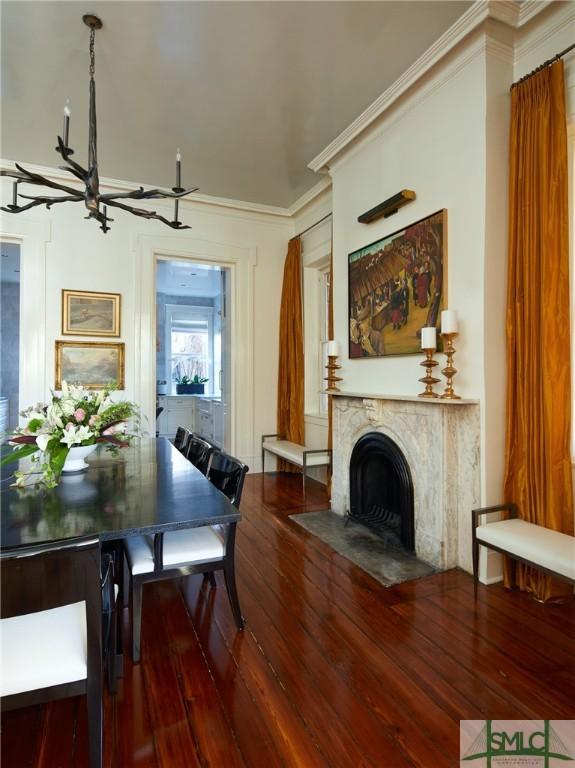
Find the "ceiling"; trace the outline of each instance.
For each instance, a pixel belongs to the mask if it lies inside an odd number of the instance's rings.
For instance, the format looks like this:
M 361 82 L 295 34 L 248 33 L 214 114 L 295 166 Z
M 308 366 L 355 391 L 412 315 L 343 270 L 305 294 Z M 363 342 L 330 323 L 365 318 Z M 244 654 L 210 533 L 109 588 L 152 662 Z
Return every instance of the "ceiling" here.
M 63 104 L 69 97 L 72 111 L 70 141 L 79 162 L 85 162 L 87 145 L 88 29 L 80 19 L 86 11 L 100 14 L 105 27 L 96 34 L 96 71 L 100 176 L 168 187 L 175 183 L 175 152 L 180 146 L 183 158 L 183 184 L 199 186 L 204 194 L 287 208 L 319 181 L 306 165 L 397 78 L 472 4 L 455 0 L 364 2 L 142 2 L 137 0 L 108 2 L 25 2 L 5 0 L 0 4 L 1 23 L 2 157 L 55 167 L 60 159 L 54 151 L 56 135 L 61 132 Z
M 221 269 L 216 266 L 197 264 L 187 261 L 172 261 L 160 260 L 157 266 L 157 291 L 164 294 L 190 297 L 213 298 L 221 293 Z

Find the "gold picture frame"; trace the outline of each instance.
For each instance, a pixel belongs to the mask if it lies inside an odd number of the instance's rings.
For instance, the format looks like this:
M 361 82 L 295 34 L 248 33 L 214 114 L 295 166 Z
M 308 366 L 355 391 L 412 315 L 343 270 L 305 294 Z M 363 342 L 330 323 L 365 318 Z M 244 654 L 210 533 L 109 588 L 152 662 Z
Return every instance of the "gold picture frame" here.
M 115 293 L 62 289 L 62 335 L 87 336 L 119 337 L 121 333 L 121 294 Z
M 125 388 L 125 344 L 121 342 L 91 342 L 55 341 L 55 389 L 60 391 L 63 379 L 69 383 L 80 384 L 89 389 L 102 389 L 114 382 L 117 388 L 121 390 Z

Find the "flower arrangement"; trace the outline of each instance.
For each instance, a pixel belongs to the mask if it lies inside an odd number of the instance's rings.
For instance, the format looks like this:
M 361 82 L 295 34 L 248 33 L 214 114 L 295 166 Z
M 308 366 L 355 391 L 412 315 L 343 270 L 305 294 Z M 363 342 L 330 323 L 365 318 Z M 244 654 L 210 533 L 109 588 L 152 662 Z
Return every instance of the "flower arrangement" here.
M 129 401 L 114 402 L 109 398 L 114 386 L 98 391 L 90 391 L 79 385 L 70 385 L 63 381 L 61 395 L 53 393 L 50 405 L 40 403 L 21 412 L 21 416 L 26 419 L 26 425 L 11 432 L 9 442 L 15 449 L 0 461 L 2 465 L 31 455 L 33 464 L 39 465 L 41 480 L 47 487 L 54 487 L 57 483 L 71 448 L 106 443 L 108 450 L 115 452 L 120 448 L 128 446 L 137 435 L 139 424 L 139 408 Z M 26 472 L 15 472 L 17 485 L 23 486 Z M 136 423 L 136 432 L 128 432 L 126 421 L 133 418 Z

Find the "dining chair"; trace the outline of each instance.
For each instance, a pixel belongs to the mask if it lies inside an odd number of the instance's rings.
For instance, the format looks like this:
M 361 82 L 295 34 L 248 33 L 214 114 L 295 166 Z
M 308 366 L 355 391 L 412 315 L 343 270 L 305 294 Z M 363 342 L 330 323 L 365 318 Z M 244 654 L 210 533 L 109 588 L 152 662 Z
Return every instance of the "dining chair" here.
M 141 620 L 143 584 L 150 582 L 195 574 L 211 575 L 210 582 L 215 586 L 214 571 L 223 570 L 227 593 L 236 625 L 240 631 L 244 626 L 237 591 L 235 576 L 235 546 L 236 522 L 220 526 L 204 526 L 146 536 L 129 537 L 124 543 L 130 576 L 131 630 L 132 634 L 132 660 L 135 664 L 140 660 L 141 648 Z M 233 457 L 213 452 L 211 482 L 229 498 L 235 506 L 239 508 L 244 478 L 249 468 Z
M 183 452 L 190 462 L 205 475 L 207 475 L 212 456 L 217 449 L 207 441 L 198 435 L 190 434 L 185 448 Z
M 2 709 L 6 710 L 41 704 L 48 701 L 83 694 L 87 695 L 90 763 L 92 768 L 100 768 L 102 762 L 103 710 L 103 622 L 102 584 L 107 595 L 113 579 L 108 569 L 101 577 L 100 545 L 98 539 L 68 543 L 23 547 L 3 552 L 1 556 L 2 578 L 1 588 L 0 633 L 2 642 L 0 692 Z M 114 637 L 113 620 L 108 629 L 110 639 Z
M 249 470 L 249 467 L 224 451 L 217 450 L 214 445 L 214 452 L 211 459 L 207 477 L 214 486 L 228 497 L 231 503 L 239 510 L 245 476 Z M 211 586 L 216 587 L 217 585 L 213 571 L 208 570 L 204 572 L 204 577 L 208 578 Z M 235 576 L 231 584 L 232 590 L 235 590 Z
M 189 438 L 190 434 L 189 430 L 180 426 L 178 426 L 174 440 L 174 447 L 183 452 Z

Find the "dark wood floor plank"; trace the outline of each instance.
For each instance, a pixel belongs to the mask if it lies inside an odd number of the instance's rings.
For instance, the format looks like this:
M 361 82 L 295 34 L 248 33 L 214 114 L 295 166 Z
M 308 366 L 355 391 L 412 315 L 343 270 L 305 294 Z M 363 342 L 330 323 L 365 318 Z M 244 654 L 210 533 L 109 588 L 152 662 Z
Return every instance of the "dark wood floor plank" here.
M 35 765 L 36 760 L 43 737 L 42 730 L 45 721 L 43 715 L 43 708 L 38 706 L 2 713 L 2 737 L 0 741 L 1 751 L 1 765 L 5 768 L 28 768 Z M 68 730 L 74 730 L 69 727 L 74 723 L 67 722 Z
M 524 637 L 528 636 L 548 657 L 563 661 L 572 661 L 575 638 L 575 629 L 571 633 L 567 621 L 560 629 L 549 623 L 549 613 L 546 605 L 532 599 L 534 611 L 530 612 L 517 602 L 517 590 L 499 590 L 491 587 L 487 589 L 479 588 L 477 598 L 479 603 L 487 606 L 493 619 L 506 625 L 511 621 L 513 625 L 513 629 Z M 463 583 L 460 595 L 470 602 L 473 595 L 473 588 L 471 584 Z M 575 599 L 563 607 L 563 614 L 567 617 L 571 609 L 575 614 Z
M 190 578 L 183 587 L 193 622 L 192 627 L 201 645 L 242 754 L 246 765 L 255 768 L 280 768 L 284 763 L 274 745 L 266 720 L 266 713 L 260 702 L 252 697 L 234 660 L 215 623 L 211 619 L 211 606 L 214 601 L 227 600 L 220 590 L 210 590 Z M 237 643 L 244 642 L 239 638 Z
M 304 499 L 300 476 L 271 474 L 247 476 L 237 540 L 237 584 L 247 623 L 245 632 L 237 632 L 220 575 L 217 589 L 210 589 L 198 576 L 186 580 L 183 596 L 177 583 L 167 582 L 145 587 L 141 665 L 132 665 L 128 652 L 116 698 L 105 695 L 105 768 L 388 768 L 451 768 L 458 760 L 459 719 L 574 718 L 575 670 L 571 657 L 575 632 L 575 600 L 563 605 L 539 604 L 527 595 L 498 586 L 480 587 L 476 602 L 471 577 L 458 569 L 387 588 L 291 520 L 291 514 L 328 508 L 324 487 L 310 479 Z M 89 768 L 87 713 L 85 696 L 2 714 L 1 765 L 10 768 Z
M 303 630 L 295 615 L 280 602 L 274 592 L 266 586 L 264 576 L 239 554 L 244 566 L 241 570 L 242 604 L 249 621 L 248 625 L 262 646 L 288 694 L 298 703 L 299 710 L 330 763 L 352 768 L 369 765 L 380 768 L 387 765 L 397 768 L 402 765 L 413 765 L 405 750 L 399 750 L 400 742 L 397 733 L 397 725 L 391 726 L 378 718 L 363 698 L 358 695 L 338 668 L 331 664 L 321 649 L 322 637 L 313 638 Z M 331 724 L 346 720 L 349 726 L 344 729 L 332 729 Z
M 404 671 L 403 664 L 412 663 L 427 676 L 434 674 L 418 659 L 410 658 L 409 662 L 404 659 L 405 647 L 404 637 L 395 638 L 389 647 L 385 647 L 377 633 L 387 633 L 385 618 L 376 631 L 367 627 L 359 610 L 354 622 L 338 602 L 339 596 L 334 584 L 331 599 L 311 581 L 300 578 L 297 568 L 291 561 L 280 560 L 278 566 L 283 572 L 268 571 L 267 581 L 281 595 L 282 589 L 291 590 L 293 610 L 297 613 L 300 609 L 298 604 L 303 594 L 309 608 L 306 613 L 306 622 L 312 632 L 320 634 L 325 652 L 334 664 L 349 663 L 348 674 L 351 685 L 373 697 L 373 706 L 384 711 L 388 707 L 388 717 L 404 724 L 403 734 L 415 720 L 424 733 L 433 734 L 438 748 L 452 759 L 459 737 L 455 722 L 419 685 L 420 681 Z M 265 549 L 257 549 L 258 535 L 250 530 L 251 539 L 238 539 L 238 550 L 246 552 L 249 559 L 260 562 L 265 559 Z M 456 695 L 450 688 L 451 699 L 446 702 L 451 706 Z
M 164 581 L 158 584 L 157 594 L 161 599 L 161 610 L 158 617 L 163 621 L 169 640 L 169 647 L 180 684 L 180 689 L 186 705 L 188 720 L 197 746 L 200 763 L 205 768 L 218 768 L 224 764 L 227 768 L 245 768 L 244 762 L 226 716 L 213 679 L 211 675 L 195 633 L 190 632 L 190 622 L 179 587 L 179 582 Z M 190 578 L 201 579 L 201 575 Z
M 189 726 L 185 704 L 181 695 L 177 671 L 174 667 L 172 656 L 165 651 L 169 645 L 169 638 L 164 623 L 158 619 L 158 606 L 161 594 L 161 583 L 145 584 L 142 615 L 142 660 L 145 660 L 144 670 L 145 692 L 153 731 L 156 754 L 160 768 L 174 768 L 185 754 L 187 768 L 201 768 L 201 764 L 191 730 Z
M 317 768 L 327 768 L 328 764 L 297 711 L 283 689 L 252 633 L 248 631 L 239 632 L 235 626 L 229 606 L 221 600 L 212 600 L 208 605 L 212 620 L 218 628 L 253 698 L 259 701 L 264 709 L 271 735 L 277 750 L 286 766 L 317 766 Z M 186 593 L 193 595 L 197 587 L 192 581 Z M 198 589 L 198 594 L 201 600 L 203 595 Z
M 451 660 L 431 643 L 420 638 L 414 644 L 407 628 L 394 614 L 385 614 L 383 605 L 372 596 L 359 591 L 353 601 L 336 579 L 330 579 L 320 570 L 307 563 L 301 574 L 307 576 L 306 588 L 310 594 L 319 589 L 316 601 L 320 611 L 333 604 L 343 611 L 346 621 L 340 626 L 353 628 L 360 633 L 360 638 L 366 635 L 373 646 L 382 648 L 383 653 L 376 654 L 376 661 L 383 675 L 382 665 L 391 663 L 405 686 L 406 698 L 416 702 L 422 691 L 430 697 L 430 703 L 425 709 L 424 717 L 439 718 L 441 714 L 437 709 L 439 703 L 454 722 L 462 718 L 473 719 L 481 716 L 475 696 L 461 696 L 458 689 L 447 681 L 459 676 Z M 278 550 L 276 560 L 281 571 L 296 583 L 301 579 L 300 570 L 289 559 L 294 550 L 293 541 L 291 546 Z M 252 532 L 245 546 L 253 546 L 258 540 L 258 534 Z M 256 526 L 258 532 L 269 536 L 262 521 L 258 519 Z M 357 644 L 359 654 L 363 652 L 364 639 Z M 241 549 L 243 541 L 240 534 L 237 546 Z M 395 647 L 401 647 L 401 655 L 394 652 Z M 247 523 L 251 525 L 253 521 L 248 518 Z M 447 731 L 452 732 L 450 727 L 446 724 Z M 260 551 L 259 556 L 264 556 L 264 551 Z M 432 730 L 437 733 L 437 724 Z
M 503 696 L 510 704 L 510 712 L 505 719 L 515 719 L 518 713 L 522 713 L 522 717 L 530 719 L 545 718 L 562 719 L 569 716 L 554 691 L 548 691 L 543 681 L 535 677 L 530 676 L 513 662 L 512 657 L 497 647 L 490 644 L 480 635 L 476 634 L 451 616 L 448 612 L 428 599 L 415 605 L 407 603 L 397 605 L 393 609 L 409 620 L 413 627 L 423 635 L 432 638 L 438 646 L 453 648 L 461 665 L 484 680 L 485 684 Z M 505 649 L 512 653 L 512 648 Z M 516 715 L 512 716 L 514 710 Z
M 51 702 L 44 707 L 44 714 L 41 726 L 41 739 L 35 763 L 41 768 L 52 768 L 56 765 L 60 768 L 72 768 L 74 764 L 74 753 L 75 729 L 64 729 L 59 727 L 60 722 L 75 722 L 77 710 L 81 700 L 75 697 Z

